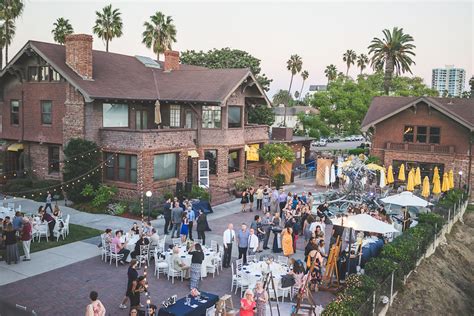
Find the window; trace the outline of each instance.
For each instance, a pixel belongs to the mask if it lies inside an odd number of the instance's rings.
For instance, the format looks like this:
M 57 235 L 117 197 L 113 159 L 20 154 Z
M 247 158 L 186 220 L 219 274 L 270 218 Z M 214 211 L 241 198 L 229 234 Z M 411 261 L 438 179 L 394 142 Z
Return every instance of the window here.
M 50 68 L 46 66 L 41 66 L 43 67 L 39 67 L 39 81 L 44 82 L 44 81 L 49 82 L 50 80 Z
M 106 179 L 111 180 L 126 182 L 137 183 L 137 155 L 131 155 L 121 154 L 115 155 L 107 152 L 106 157 L 107 161 L 106 166 Z
M 228 127 L 231 128 L 237 128 L 242 126 L 241 123 L 241 113 L 242 108 L 238 106 L 229 106 L 228 109 Z
M 414 127 L 412 126 L 405 126 L 404 130 L 403 141 L 406 142 L 413 142 L 414 140 Z
M 238 150 L 231 150 L 229 151 L 228 162 L 228 173 L 236 172 L 239 171 L 240 167 L 240 150 L 236 149 Z
M 19 100 L 11 100 L 11 124 L 14 125 L 19 125 L 19 118 L 20 104 Z
M 38 72 L 38 67 L 28 67 L 28 81 L 38 81 L 39 77 Z
M 426 143 L 427 141 L 427 132 L 428 128 L 425 126 L 417 126 L 417 129 L 416 142 L 421 143 Z
M 32 66 L 28 67 L 28 81 L 33 82 L 57 82 L 61 81 L 61 77 L 59 73 L 52 68 L 47 66 Z
M 58 172 L 59 172 L 60 151 L 58 146 L 52 146 L 48 147 L 48 169 L 49 173 Z
M 44 124 L 51 125 L 52 123 L 52 101 L 41 101 L 41 123 Z
M 179 105 L 171 105 L 170 108 L 170 127 L 179 127 L 181 126 L 180 122 L 181 116 L 181 109 Z
M 103 103 L 103 127 L 128 127 L 128 105 L 124 104 L 113 104 Z
M 429 136 L 429 142 L 433 144 L 440 144 L 440 128 L 438 127 L 430 127 Z
M 221 107 L 219 106 L 203 106 L 202 109 L 202 127 L 205 128 L 221 128 Z
M 147 121 L 148 112 L 145 110 L 136 110 L 136 129 L 147 129 L 148 127 L 148 119 Z
M 166 154 L 159 154 L 154 156 L 154 180 L 163 180 L 177 177 L 177 161 L 178 153 L 168 153 Z
M 61 77 L 59 73 L 53 69 L 51 69 L 51 81 L 52 81 L 56 82 L 61 81 Z
M 217 150 L 205 150 L 204 153 L 204 158 L 209 161 L 209 174 L 217 174 Z

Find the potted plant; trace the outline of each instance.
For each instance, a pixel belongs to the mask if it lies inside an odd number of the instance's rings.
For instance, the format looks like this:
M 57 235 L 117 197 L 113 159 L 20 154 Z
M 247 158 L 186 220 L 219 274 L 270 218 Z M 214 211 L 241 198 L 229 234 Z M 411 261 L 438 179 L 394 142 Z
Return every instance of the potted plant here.
M 255 180 L 254 178 L 249 176 L 245 176 L 243 179 L 237 180 L 234 183 L 234 195 L 238 198 L 242 196 L 242 192 L 246 190 L 246 189 L 255 185 Z

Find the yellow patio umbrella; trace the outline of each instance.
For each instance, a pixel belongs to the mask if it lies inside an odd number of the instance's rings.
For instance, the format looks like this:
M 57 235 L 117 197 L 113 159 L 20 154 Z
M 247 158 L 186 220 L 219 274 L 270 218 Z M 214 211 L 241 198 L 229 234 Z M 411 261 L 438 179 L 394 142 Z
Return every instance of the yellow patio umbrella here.
M 404 164 L 401 164 L 400 167 L 398 176 L 398 180 L 403 181 L 407 180 L 406 179 L 405 174 L 405 169 Z
M 440 179 L 438 167 L 435 167 L 433 171 L 433 184 L 434 184 L 436 179 L 440 180 L 438 179 Z
M 380 171 L 384 169 L 383 167 L 374 163 L 370 163 L 365 166 L 370 170 Z
M 393 169 L 392 165 L 391 164 L 388 168 L 386 180 L 388 184 L 392 184 L 394 182 Z
M 408 191 L 412 191 L 414 190 L 415 182 L 415 176 L 414 171 L 415 170 L 411 169 L 408 174 L 408 177 L 406 190 Z
M 445 172 L 443 175 L 443 179 L 441 189 L 442 192 L 446 192 L 449 191 L 450 187 L 449 186 L 449 178 L 448 173 Z
M 449 172 L 449 186 L 450 188 L 448 189 L 453 189 L 454 187 L 454 174 L 452 168 Z
M 423 182 L 422 191 L 421 195 L 426 198 L 428 198 L 430 194 L 430 184 L 428 176 L 425 176 Z
M 421 176 L 421 172 L 420 167 L 417 167 L 415 173 L 415 186 L 421 185 L 422 183 Z
M 436 195 L 440 194 L 441 192 L 441 187 L 439 175 L 438 176 L 435 180 L 434 178 L 433 187 L 432 193 Z

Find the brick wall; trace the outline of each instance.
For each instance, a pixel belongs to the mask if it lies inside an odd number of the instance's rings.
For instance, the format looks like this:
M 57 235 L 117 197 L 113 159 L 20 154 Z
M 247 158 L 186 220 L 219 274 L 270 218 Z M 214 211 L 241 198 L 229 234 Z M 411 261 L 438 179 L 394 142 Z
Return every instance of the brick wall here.
M 164 66 L 164 70 L 166 71 L 179 70 L 179 53 L 178 51 L 174 51 L 168 50 L 164 52 L 165 59 Z
M 67 144 L 71 138 L 84 138 L 85 134 L 84 118 L 85 116 L 85 106 L 84 99 L 80 93 L 71 85 L 68 84 L 66 88 L 66 100 L 64 104 L 65 108 L 65 112 L 63 118 L 63 144 Z
M 85 118 L 84 122 L 85 138 L 88 140 L 93 141 L 98 144 L 100 143 L 100 136 L 99 131 L 103 124 L 102 120 L 103 116 L 102 107 L 102 103 L 95 102 L 91 103 L 85 103 L 84 114 Z
M 31 164 L 30 169 L 35 170 L 34 175 L 41 179 L 45 179 L 62 180 L 62 175 L 61 171 L 62 169 L 62 164 L 60 164 L 60 172 L 49 173 L 48 159 L 49 149 L 48 145 L 44 144 L 33 143 L 29 143 L 24 150 L 29 155 Z M 60 148 L 60 159 L 63 160 L 62 148 Z
M 92 45 L 93 39 L 92 35 L 82 34 L 73 34 L 66 36 L 65 42 L 66 53 L 66 64 L 70 66 L 75 72 L 85 79 L 92 79 L 93 77 Z

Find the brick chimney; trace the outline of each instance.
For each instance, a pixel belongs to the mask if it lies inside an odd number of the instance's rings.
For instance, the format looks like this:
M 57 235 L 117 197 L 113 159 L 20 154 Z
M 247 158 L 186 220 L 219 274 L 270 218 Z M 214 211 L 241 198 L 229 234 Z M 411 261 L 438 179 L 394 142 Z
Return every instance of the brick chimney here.
M 179 62 L 179 52 L 177 51 L 168 50 L 164 52 L 165 57 L 164 66 L 164 71 L 171 72 L 169 71 L 179 70 L 180 67 Z
M 93 74 L 92 46 L 93 40 L 93 36 L 86 34 L 73 34 L 66 36 L 65 42 L 66 54 L 66 64 L 85 80 L 92 80 Z

